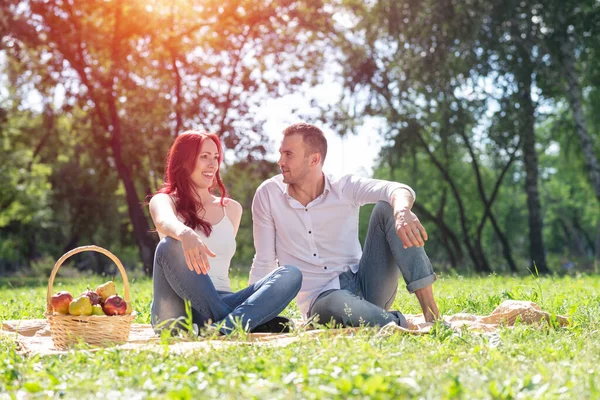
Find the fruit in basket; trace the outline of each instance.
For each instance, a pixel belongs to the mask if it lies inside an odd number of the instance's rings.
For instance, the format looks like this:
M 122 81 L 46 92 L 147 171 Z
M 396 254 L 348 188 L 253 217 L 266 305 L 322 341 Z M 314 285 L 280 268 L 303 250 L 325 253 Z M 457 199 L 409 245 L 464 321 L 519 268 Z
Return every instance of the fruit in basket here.
M 69 314 L 69 306 L 73 298 L 71 294 L 67 291 L 60 291 L 53 295 L 51 299 L 51 305 L 54 311 L 61 314 Z
M 99 286 L 98 286 L 95 291 L 101 297 L 103 301 L 106 301 L 109 297 L 117 294 L 116 289 L 115 283 L 113 281 L 109 281 Z
M 103 307 L 99 304 L 95 305 L 92 305 L 92 314 L 90 315 L 97 315 L 102 316 L 106 315 L 102 308 Z
M 72 301 L 69 305 L 69 314 L 74 315 L 91 315 L 93 310 L 93 306 L 92 306 L 90 298 L 86 296 L 80 296 Z
M 92 305 L 99 305 L 102 303 L 102 299 L 101 296 L 94 291 L 90 290 L 87 290 L 80 295 L 89 297 Z
M 127 308 L 127 304 L 124 299 L 117 295 L 113 295 L 105 300 L 103 307 L 104 312 L 108 315 L 122 315 L 126 313 Z

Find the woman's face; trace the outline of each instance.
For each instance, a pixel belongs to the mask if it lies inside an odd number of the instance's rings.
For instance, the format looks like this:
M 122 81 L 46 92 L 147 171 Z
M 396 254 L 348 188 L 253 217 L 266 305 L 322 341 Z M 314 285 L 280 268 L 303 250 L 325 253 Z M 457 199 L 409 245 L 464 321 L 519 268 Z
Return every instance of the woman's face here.
M 197 158 L 196 158 L 194 170 L 191 176 L 191 180 L 196 187 L 200 189 L 207 189 L 211 187 L 216 177 L 216 174 L 219 168 L 219 154 L 217 146 L 212 139 L 207 138 L 202 143 L 200 151 Z

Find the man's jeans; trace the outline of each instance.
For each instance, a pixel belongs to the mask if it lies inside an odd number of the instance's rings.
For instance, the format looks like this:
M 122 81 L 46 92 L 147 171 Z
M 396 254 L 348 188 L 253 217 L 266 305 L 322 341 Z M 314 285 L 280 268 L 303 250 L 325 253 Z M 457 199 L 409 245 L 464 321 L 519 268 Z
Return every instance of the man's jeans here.
M 193 322 L 200 327 L 211 321 L 222 325 L 221 332 L 226 334 L 232 331 L 238 322 L 247 330 L 252 330 L 257 326 L 272 319 L 285 309 L 289 302 L 294 299 L 301 287 L 302 275 L 298 268 L 291 266 L 280 267 L 261 280 L 236 293 L 218 292 L 208 275 L 199 274 L 188 269 L 181 243 L 173 238 L 167 237 L 159 242 L 155 255 L 153 277 L 153 286 L 154 292 L 151 310 L 151 323 L 156 330 L 182 327 L 176 321 L 186 316 L 184 299 L 191 302 Z
M 320 323 L 334 322 L 346 326 L 357 326 L 361 325 L 382 326 L 392 321 L 403 327 L 408 327 L 405 317 L 399 311 L 388 311 L 394 301 L 397 291 L 399 275 L 401 272 L 408 291 L 412 293 L 417 290 L 431 285 L 436 279 L 431 263 L 422 247 L 413 247 L 405 249 L 395 230 L 395 221 L 391 204 L 379 201 L 374 208 L 370 220 L 362 256 L 357 273 L 348 271 L 339 276 L 341 289 L 329 290 L 320 294 L 314 302 L 309 312 L 309 317 L 318 314 Z

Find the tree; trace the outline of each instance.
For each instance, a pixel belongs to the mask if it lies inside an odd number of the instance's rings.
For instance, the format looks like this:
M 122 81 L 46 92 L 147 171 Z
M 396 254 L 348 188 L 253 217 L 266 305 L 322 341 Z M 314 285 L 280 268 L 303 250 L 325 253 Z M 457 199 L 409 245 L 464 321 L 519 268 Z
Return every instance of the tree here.
M 9 56 L 22 65 L 21 71 L 32 81 L 47 78 L 66 93 L 61 108 L 68 116 L 73 108 L 82 109 L 89 121 L 89 152 L 109 165 L 108 172 L 115 171 L 124 189 L 130 222 L 145 270 L 151 272 L 156 237 L 152 235 L 141 200 L 155 189 L 159 182 L 154 178 L 162 173 L 164 157 L 173 137 L 183 129 L 199 126 L 218 133 L 227 148 L 234 150 L 239 158 L 264 155 L 262 121 L 256 121 L 253 111 L 265 97 L 281 95 L 300 86 L 303 82 L 315 80 L 322 59 L 317 44 L 328 31 L 329 20 L 320 1 L 206 1 L 201 4 L 186 0 L 176 0 L 152 6 L 143 3 L 118 0 L 103 2 L 47 1 L 30 0 L 11 5 L 1 27 L 9 34 Z
M 417 208 L 436 223 L 445 235 L 444 243 L 452 262 L 457 263 L 457 255 L 461 254 L 452 243 L 456 238 L 445 221 L 447 199 L 451 196 L 457 207 L 458 223 L 463 244 L 476 270 L 483 272 L 492 271 L 481 242 L 486 221 L 492 221 L 494 232 L 500 238 L 510 269 L 517 270 L 511 255 L 510 244 L 494 216 L 492 206 L 505 174 L 515 160 L 514 140 L 497 143 L 505 163 L 491 186 L 482 177 L 480 163 L 489 163 L 493 159 L 488 154 L 480 161 L 476 149 L 484 145 L 477 131 L 482 128 L 489 99 L 487 93 L 464 93 L 477 88 L 476 69 L 491 71 L 489 65 L 480 63 L 481 44 L 477 37 L 490 8 L 488 2 L 472 1 L 458 6 L 450 2 L 413 2 L 381 1 L 367 4 L 355 1 L 342 2 L 342 11 L 348 14 L 349 25 L 340 27 L 340 41 L 336 44 L 341 50 L 342 78 L 346 91 L 340 104 L 326 115 L 341 134 L 350 131 L 365 118 L 377 118 L 388 138 L 393 141 L 386 154 L 398 153 L 396 159 L 420 151 L 437 170 L 442 180 L 439 184 L 438 211 L 434 212 L 418 200 Z M 482 200 L 471 209 L 466 206 L 467 199 L 464 188 L 464 178 L 454 169 L 469 158 L 475 183 L 475 195 Z M 389 167 L 394 171 L 394 162 L 390 160 Z M 384 159 L 395 159 L 386 155 Z

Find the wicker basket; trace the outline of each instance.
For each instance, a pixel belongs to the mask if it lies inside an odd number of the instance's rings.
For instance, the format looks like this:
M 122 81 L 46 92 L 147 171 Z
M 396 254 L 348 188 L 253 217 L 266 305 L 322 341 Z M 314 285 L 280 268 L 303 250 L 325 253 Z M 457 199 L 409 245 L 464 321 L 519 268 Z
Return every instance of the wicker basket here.
M 109 316 L 102 315 L 78 316 L 54 313 L 51 304 L 51 300 L 53 293 L 53 283 L 57 272 L 61 265 L 72 255 L 86 251 L 93 251 L 101 253 L 109 257 L 117 266 L 122 276 L 124 287 L 123 299 L 129 304 L 130 300 L 129 283 L 123 266 L 116 256 L 104 248 L 92 245 L 75 248 L 63 255 L 54 266 L 48 284 L 46 317 L 50 324 L 50 331 L 55 347 L 59 349 L 65 349 L 82 341 L 89 345 L 100 346 L 123 343 L 128 339 L 132 322 L 135 317 L 134 314 Z

